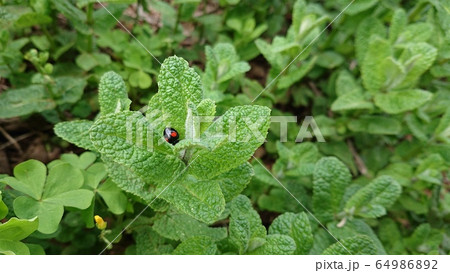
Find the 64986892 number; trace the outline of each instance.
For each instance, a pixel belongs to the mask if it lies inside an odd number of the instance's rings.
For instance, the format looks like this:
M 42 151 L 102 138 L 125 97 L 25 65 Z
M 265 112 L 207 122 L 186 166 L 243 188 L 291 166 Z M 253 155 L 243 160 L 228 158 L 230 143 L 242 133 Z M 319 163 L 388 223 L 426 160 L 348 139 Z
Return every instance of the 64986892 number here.
M 377 260 L 375 265 L 377 269 L 394 269 L 392 270 L 399 269 L 438 269 L 437 266 L 437 260 Z

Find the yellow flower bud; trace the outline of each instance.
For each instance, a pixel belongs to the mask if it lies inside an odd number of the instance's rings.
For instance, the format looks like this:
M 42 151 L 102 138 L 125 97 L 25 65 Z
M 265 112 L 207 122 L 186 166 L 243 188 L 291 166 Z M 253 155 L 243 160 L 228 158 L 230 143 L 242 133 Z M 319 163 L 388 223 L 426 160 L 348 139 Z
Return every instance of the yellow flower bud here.
M 94 219 L 96 223 L 97 228 L 101 230 L 102 230 L 106 229 L 107 225 L 107 222 L 104 221 L 103 218 L 98 215 L 96 215 L 95 214 Z

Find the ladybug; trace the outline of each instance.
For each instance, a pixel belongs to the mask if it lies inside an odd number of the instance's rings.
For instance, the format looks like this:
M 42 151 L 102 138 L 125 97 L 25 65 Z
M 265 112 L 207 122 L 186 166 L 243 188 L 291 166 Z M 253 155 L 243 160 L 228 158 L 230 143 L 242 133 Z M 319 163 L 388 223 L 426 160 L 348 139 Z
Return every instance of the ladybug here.
M 174 145 L 177 143 L 178 143 L 179 136 L 178 132 L 174 129 L 169 127 L 166 127 L 164 130 L 163 135 L 165 140 L 169 143 L 173 145 Z

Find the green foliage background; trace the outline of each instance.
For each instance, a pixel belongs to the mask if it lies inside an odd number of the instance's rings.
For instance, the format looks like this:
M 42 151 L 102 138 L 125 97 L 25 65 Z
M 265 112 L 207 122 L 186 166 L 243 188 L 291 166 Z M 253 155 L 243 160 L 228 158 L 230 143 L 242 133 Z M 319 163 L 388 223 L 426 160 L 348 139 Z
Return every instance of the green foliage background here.
M 0 254 L 97 254 L 105 250 L 111 254 L 448 254 L 450 250 L 450 83 L 450 2 L 433 0 L 404 1 L 394 0 L 277 1 L 273 0 L 103 1 L 106 9 L 93 0 L 49 1 L 0 0 L 0 119 L 20 118 L 26 122 L 38 114 L 51 126 L 58 137 L 49 138 L 47 146 L 70 147 L 54 162 L 42 162 L 31 159 L 17 165 L 11 175 L 0 175 Z M 125 141 L 129 124 L 135 129 L 153 127 L 159 132 L 169 125 L 179 130 L 181 141 L 175 146 L 158 142 L 161 133 L 154 134 L 152 153 L 144 148 L 148 143 Z M 251 118 L 268 142 L 252 137 L 242 145 L 216 138 L 219 127 L 228 128 L 230 119 L 237 119 L 237 137 L 251 136 L 252 129 L 245 126 L 244 117 Z M 305 116 L 312 116 L 326 142 L 320 142 L 318 136 L 307 138 L 301 143 L 295 142 Z M 193 115 L 210 116 L 223 116 L 192 131 L 184 125 Z M 270 116 L 297 116 L 299 121 L 288 123 L 286 136 L 280 133 L 280 123 L 269 123 Z M 106 230 L 94 222 L 94 215 L 101 215 L 107 223 Z M 78 155 L 69 152 L 76 146 L 89 150 Z M 188 140 L 192 135 L 201 136 L 198 144 Z M 126 26 L 136 39 L 125 31 Z

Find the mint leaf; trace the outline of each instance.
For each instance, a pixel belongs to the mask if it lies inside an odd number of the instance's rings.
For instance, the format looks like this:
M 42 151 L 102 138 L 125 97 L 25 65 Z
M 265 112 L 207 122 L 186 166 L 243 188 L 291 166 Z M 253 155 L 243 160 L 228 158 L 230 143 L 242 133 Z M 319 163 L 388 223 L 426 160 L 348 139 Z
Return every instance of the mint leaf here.
M 372 36 L 371 38 L 361 66 L 361 74 L 364 86 L 369 92 L 375 93 L 379 91 L 384 85 L 386 81 L 385 66 L 384 62 L 379 61 L 389 58 L 392 54 L 392 50 L 391 46 L 388 41 L 377 36 Z
M 118 187 L 124 191 L 135 195 L 141 198 L 147 204 L 153 201 L 156 196 L 154 192 L 150 192 L 149 189 L 147 177 L 141 175 L 135 170 L 131 169 L 125 164 L 120 164 L 107 157 L 102 157 L 104 162 L 107 167 L 108 173 L 113 181 Z
M 225 208 L 225 201 L 218 182 L 211 180 L 198 180 L 194 177 L 189 175 L 184 177 L 179 178 L 171 184 L 169 188 L 161 194 L 161 198 L 174 205 L 176 208 L 200 221 L 207 223 L 211 223 L 217 220 Z
M 189 103 L 193 103 L 196 106 L 202 101 L 203 93 L 200 78 L 193 68 L 189 68 L 188 62 L 183 59 L 175 56 L 171 56 L 163 61 L 158 79 L 158 89 L 159 106 L 164 117 L 165 127 L 171 127 L 177 130 L 182 140 L 185 136 L 185 123 L 188 112 L 188 107 Z
M 269 120 L 270 109 L 262 106 L 238 106 L 230 109 L 222 116 L 213 123 L 203 134 L 201 138 L 209 142 L 212 151 L 201 150 L 195 153 L 192 157 L 197 159 L 190 164 L 189 174 L 202 178 L 211 178 L 235 168 L 244 163 L 251 157 L 256 149 L 263 143 L 269 127 L 270 119 Z M 232 153 L 233 157 L 229 157 Z
M 192 218 L 187 215 L 174 212 L 170 212 L 166 214 L 161 216 L 156 219 L 153 225 L 153 229 L 157 232 L 162 236 L 169 239 L 174 240 L 179 240 L 183 241 L 191 237 L 196 236 L 206 236 L 210 237 L 214 241 L 218 241 L 223 239 L 227 237 L 227 232 L 226 228 L 212 228 L 207 226 L 207 225 Z
M 84 120 L 79 120 L 77 121 L 71 121 L 61 122 L 55 125 L 54 130 L 55 134 L 63 139 L 80 147 L 85 149 L 94 151 L 96 150 L 90 139 L 89 134 L 89 130 L 94 123 L 92 121 Z
M 391 43 L 395 43 L 406 26 L 407 24 L 407 16 L 405 10 L 399 8 L 397 9 L 396 9 L 393 15 L 391 20 L 391 24 L 389 30 L 389 39 Z
M 437 49 L 429 44 L 422 42 L 418 43 L 414 43 L 410 45 L 404 50 L 399 59 L 399 61 L 403 63 L 407 68 L 407 74 L 401 83 L 397 87 L 398 89 L 405 88 L 410 88 L 414 86 L 417 82 L 422 74 L 429 69 L 435 60 L 437 56 Z M 413 34 L 417 36 L 417 33 Z
M 327 222 L 331 221 L 336 213 L 340 212 L 340 203 L 345 191 L 345 189 L 351 180 L 351 175 L 347 167 L 335 157 L 325 157 L 318 161 L 314 170 L 313 181 L 313 206 L 315 215 L 323 222 Z
M 206 236 L 198 236 L 194 237 L 191 237 L 180 244 L 178 246 L 174 251 L 173 254 L 178 255 L 212 255 L 216 254 L 217 250 L 217 245 L 213 242 L 211 238 Z
M 395 135 L 400 133 L 401 127 L 401 123 L 396 119 L 391 117 L 362 115 L 356 120 L 352 120 L 348 123 L 348 127 L 351 131 L 358 132 L 362 132 L 371 134 L 390 135 Z
M 344 239 L 352 237 L 356 235 L 365 235 L 369 237 L 373 242 L 377 249 L 377 255 L 386 255 L 386 252 L 382 244 L 375 233 L 372 229 L 367 223 L 360 219 L 346 220 L 344 227 L 339 227 L 337 222 L 331 222 L 326 226 L 330 232 L 334 236 L 338 239 Z
M 296 245 L 294 241 L 291 237 L 285 235 L 275 234 L 271 234 L 266 237 L 266 242 L 261 246 L 250 252 L 248 254 L 257 255 L 293 255 L 296 248 Z
M 336 243 L 332 245 L 323 251 L 322 255 L 376 255 L 376 248 L 372 240 L 367 236 L 363 235 L 359 235 L 347 239 L 341 240 L 340 243 Z M 345 248 L 341 246 L 344 244 Z
M 231 214 L 229 232 L 229 239 L 237 248 L 239 253 L 245 253 L 256 244 L 258 246 L 263 243 L 267 233 L 265 228 L 262 224 L 261 220 L 257 212 L 253 208 L 248 198 L 242 195 L 239 195 L 230 202 L 229 207 Z
M 226 202 L 230 201 L 242 192 L 247 185 L 250 181 L 253 174 L 253 169 L 250 163 L 246 162 L 245 163 L 237 167 L 214 178 L 219 184 L 223 194 Z
M 206 91 L 205 97 L 214 98 L 215 94 L 209 94 L 212 92 L 223 92 L 228 86 L 230 80 L 250 70 L 250 65 L 246 62 L 240 62 L 239 58 L 233 45 L 226 43 L 218 43 L 213 47 L 207 46 L 205 47 L 206 63 L 203 79 L 203 85 Z
M 141 226 L 132 229 L 136 231 L 134 235 L 135 240 L 136 244 L 136 255 L 146 255 L 165 254 L 169 254 L 173 252 L 173 246 L 168 243 L 166 239 L 161 236 L 156 232 L 149 226 Z
M 308 217 L 305 212 L 297 214 L 287 212 L 277 217 L 272 223 L 269 228 L 269 234 L 278 234 L 287 235 L 294 239 L 296 245 L 296 249 L 294 254 L 301 254 L 299 255 L 307 254 L 313 245 L 313 240 L 314 240 L 310 223 Z
M 358 215 L 367 218 L 375 218 L 386 214 L 386 208 L 393 204 L 401 194 L 401 187 L 391 176 L 380 176 L 354 194 L 347 202 L 344 209 L 353 211 L 355 215 Z
M 375 17 L 369 16 L 361 22 L 358 26 L 355 36 L 355 44 L 356 56 L 359 63 L 362 65 L 365 59 L 365 56 L 368 52 L 369 44 L 370 40 L 373 35 L 376 35 L 380 37 L 385 37 L 386 33 L 385 27 L 381 21 Z
M 95 147 L 104 157 L 126 167 L 140 177 L 149 184 L 163 184 L 170 183 L 174 174 L 180 173 L 184 168 L 184 163 L 176 156 L 163 153 L 171 153 L 173 146 L 165 141 L 158 141 L 163 137 L 160 133 L 154 131 L 152 127 L 144 117 L 138 112 L 133 112 L 129 111 L 105 115 L 97 120 L 91 128 L 90 133 L 91 140 Z
M 128 98 L 127 91 L 125 84 L 121 76 L 114 72 L 111 71 L 106 73 L 101 77 L 99 85 L 99 97 L 100 111 L 102 115 L 118 112 L 124 110 L 128 110 L 131 102 Z
M 49 98 L 45 86 L 36 84 L 34 85 L 18 89 L 12 89 L 5 91 L 0 94 L 0 118 L 9 118 L 17 116 L 22 116 L 33 113 L 52 109 L 56 107 L 55 102 Z
M 349 110 L 368 109 L 373 109 L 373 104 L 365 99 L 363 93 L 360 91 L 354 91 L 352 92 L 346 93 L 340 96 L 335 100 L 331 106 L 331 110 L 334 111 L 345 111 Z
M 407 111 L 414 110 L 428 101 L 430 101 L 432 97 L 432 93 L 423 90 L 415 89 L 413 90 L 391 91 L 385 94 L 380 93 L 375 95 L 374 99 L 375 105 L 385 112 L 391 114 L 398 114 Z

